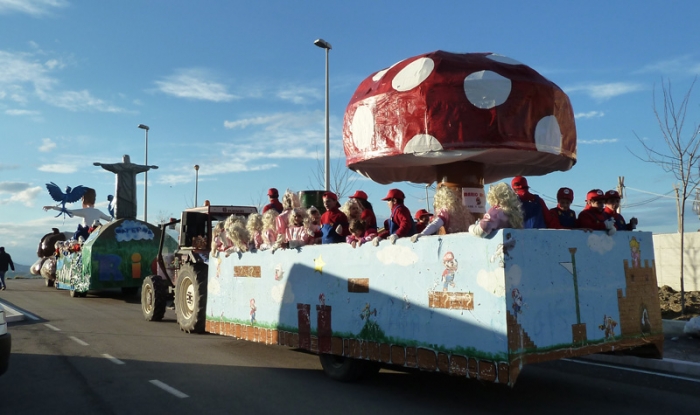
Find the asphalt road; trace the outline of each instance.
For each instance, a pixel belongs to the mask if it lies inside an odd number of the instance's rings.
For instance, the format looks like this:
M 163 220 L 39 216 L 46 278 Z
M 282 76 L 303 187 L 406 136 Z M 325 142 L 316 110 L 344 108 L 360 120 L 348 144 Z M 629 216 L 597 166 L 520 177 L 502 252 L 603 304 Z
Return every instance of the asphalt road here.
M 579 361 L 562 361 L 525 367 L 513 389 L 502 386 L 443 375 L 382 370 L 376 377 L 354 384 L 335 383 L 324 375 L 317 357 L 284 347 L 267 346 L 214 335 L 193 335 L 179 332 L 173 311 L 168 311 L 165 321 L 157 323 L 143 321 L 137 297 L 126 298 L 119 292 L 90 293 L 87 298 L 70 298 L 67 292 L 44 287 L 42 280 L 10 280 L 8 291 L 0 292 L 0 299 L 31 314 L 24 322 L 10 323 L 13 345 L 10 369 L 0 380 L 0 414 L 186 414 L 190 415 L 247 413 L 268 414 L 380 413 L 385 414 L 497 414 L 506 413 L 571 414 L 586 413 L 625 414 L 696 413 L 700 407 L 700 381 L 691 379 L 610 368 Z

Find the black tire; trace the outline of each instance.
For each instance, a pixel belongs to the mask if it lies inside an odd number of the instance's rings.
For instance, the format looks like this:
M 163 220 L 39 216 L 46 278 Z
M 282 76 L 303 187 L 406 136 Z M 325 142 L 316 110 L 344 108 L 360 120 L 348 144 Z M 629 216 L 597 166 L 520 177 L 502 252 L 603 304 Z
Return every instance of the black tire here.
M 168 287 L 166 282 L 158 276 L 149 276 L 144 279 L 141 292 L 141 305 L 144 318 L 148 321 L 161 321 L 165 315 L 166 305 L 168 298 Z
M 138 292 L 139 287 L 121 287 L 121 291 L 124 296 L 135 296 Z
M 178 323 L 181 330 L 190 333 L 203 333 L 205 328 L 206 312 L 207 278 L 207 266 L 202 264 L 184 264 L 179 268 L 175 290 L 175 309 Z
M 53 287 L 54 285 L 54 280 L 46 278 L 45 279 L 45 286 L 48 287 Z
M 352 382 L 375 374 L 379 371 L 380 367 L 378 363 L 328 354 L 319 354 L 321 364 L 326 375 L 335 380 L 343 382 Z

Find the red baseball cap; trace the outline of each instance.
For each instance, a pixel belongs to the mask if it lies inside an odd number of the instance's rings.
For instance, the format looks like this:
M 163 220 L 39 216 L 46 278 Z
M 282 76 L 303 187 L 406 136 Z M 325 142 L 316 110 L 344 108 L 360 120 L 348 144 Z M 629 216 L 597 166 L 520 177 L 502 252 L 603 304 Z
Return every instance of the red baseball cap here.
M 419 209 L 415 214 L 415 216 L 414 216 L 416 220 L 420 219 L 423 216 L 428 216 L 432 215 L 431 213 L 424 209 Z
M 610 190 L 605 193 L 605 198 L 608 199 L 620 199 L 622 198 L 620 194 L 615 190 Z
M 270 197 L 278 197 L 279 195 L 278 190 L 275 188 L 270 188 L 268 191 L 267 195 Z
M 348 198 L 355 198 L 367 200 L 368 198 L 367 194 L 363 191 L 359 190 L 357 190 L 354 195 L 353 195 Z
M 511 187 L 515 190 L 525 189 L 529 189 L 528 183 L 526 178 L 522 176 L 518 176 L 514 177 L 511 183 Z
M 605 195 L 602 190 L 598 189 L 593 189 L 587 193 L 586 200 L 586 201 L 595 200 L 603 200 L 606 198 Z
M 326 198 L 331 199 L 335 201 L 339 200 L 338 199 L 336 194 L 332 192 L 324 192 L 323 194 L 323 198 Z
M 564 187 L 558 190 L 557 195 L 557 200 L 562 199 L 566 199 L 570 201 L 573 201 L 574 197 L 574 193 L 572 189 Z
M 402 200 L 406 199 L 404 194 L 401 190 L 397 189 L 390 189 L 388 192 L 386 197 L 381 200 L 386 201 L 387 201 L 393 198 L 400 199 L 398 200 Z

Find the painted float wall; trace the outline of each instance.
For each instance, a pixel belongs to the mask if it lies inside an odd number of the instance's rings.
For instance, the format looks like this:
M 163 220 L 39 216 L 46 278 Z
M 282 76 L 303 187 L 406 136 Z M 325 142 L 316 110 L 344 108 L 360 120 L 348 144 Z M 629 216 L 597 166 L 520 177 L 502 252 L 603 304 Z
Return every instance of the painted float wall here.
M 210 258 L 207 303 L 207 331 L 274 344 L 283 344 L 319 352 L 358 357 L 425 368 L 420 360 L 428 361 L 426 369 L 455 371 L 454 356 L 461 357 L 465 372 L 474 370 L 476 377 L 487 378 L 479 362 L 489 362 L 491 380 L 512 384 L 521 364 L 584 354 L 647 343 L 645 337 L 662 341 L 651 232 L 619 232 L 611 238 L 604 233 L 557 230 L 505 230 L 486 240 L 463 234 L 423 237 L 416 243 L 400 238 L 394 246 L 385 240 L 377 248 L 370 244 L 354 249 L 348 244 L 309 246 L 296 250 L 263 251 Z M 451 256 L 457 261 L 456 269 L 451 276 Z
M 653 235 L 656 264 L 657 277 L 659 286 L 667 285 L 678 291 L 680 290 L 680 233 L 670 233 L 668 234 L 657 234 Z M 700 291 L 700 232 L 686 232 L 684 235 L 684 287 L 686 291 Z

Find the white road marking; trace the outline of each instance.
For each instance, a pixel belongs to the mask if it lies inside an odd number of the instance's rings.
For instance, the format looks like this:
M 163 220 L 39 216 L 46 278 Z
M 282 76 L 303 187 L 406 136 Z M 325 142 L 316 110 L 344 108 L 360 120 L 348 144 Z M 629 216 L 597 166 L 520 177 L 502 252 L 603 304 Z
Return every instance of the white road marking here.
M 700 379 L 669 374 L 644 370 L 621 366 L 598 363 L 588 361 L 565 359 L 560 359 L 568 362 L 591 365 L 615 369 L 618 370 L 623 370 L 632 372 L 648 374 L 668 378 L 688 381 L 696 383 L 700 383 Z
M 103 357 L 107 358 L 109 360 L 118 365 L 122 365 L 126 364 L 122 361 L 108 354 L 103 354 Z
M 165 391 L 170 393 L 179 398 L 188 398 L 189 396 L 166 384 L 158 380 L 150 380 L 149 382 Z
M 70 338 L 77 343 L 83 346 L 88 346 L 89 344 L 73 336 L 69 336 L 69 338 Z
M 60 329 L 50 324 L 44 324 L 44 325 L 52 330 L 57 331 L 61 331 Z

